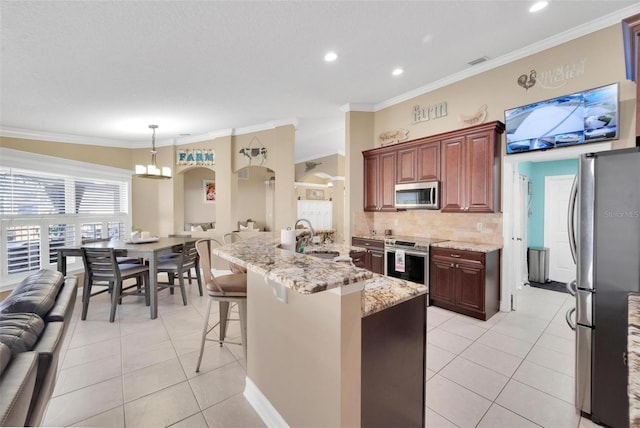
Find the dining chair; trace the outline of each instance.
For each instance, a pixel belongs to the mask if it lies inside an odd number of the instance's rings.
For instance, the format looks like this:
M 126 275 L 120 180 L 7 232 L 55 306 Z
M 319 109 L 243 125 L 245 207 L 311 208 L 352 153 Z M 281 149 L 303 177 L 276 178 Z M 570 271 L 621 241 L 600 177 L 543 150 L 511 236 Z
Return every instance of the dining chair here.
M 119 264 L 116 257 L 115 250 L 111 248 L 90 248 L 82 247 L 82 256 L 85 269 L 82 303 L 83 307 L 81 319 L 85 320 L 87 315 L 90 297 L 107 292 L 111 292 L 111 308 L 109 321 L 114 322 L 117 305 L 121 303 L 122 296 L 131 295 L 144 295 L 146 305 L 150 306 L 149 281 L 149 268 L 144 264 Z M 123 281 L 131 278 L 136 278 L 136 284 L 123 288 Z M 91 290 L 93 285 L 102 285 L 108 287 L 92 294 Z M 144 286 L 144 291 L 141 286 L 142 282 Z
M 201 340 L 199 356 L 195 372 L 199 372 L 204 350 L 205 340 L 219 342 L 221 347 L 223 343 L 242 345 L 245 362 L 247 358 L 246 328 L 247 316 L 246 300 L 247 296 L 247 273 L 234 273 L 215 277 L 212 273 L 211 264 L 211 249 L 222 245 L 219 241 L 212 239 L 203 239 L 196 242 L 196 248 L 198 252 L 200 265 L 206 286 L 208 299 Z M 242 343 L 234 342 L 225 340 L 228 321 L 233 320 L 229 318 L 229 303 L 236 303 L 238 307 Z M 209 323 L 212 301 L 219 301 L 219 321 L 211 327 Z M 219 325 L 218 338 L 208 337 L 209 333 Z
M 123 256 L 118 256 L 117 259 L 118 263 L 123 264 L 134 264 L 143 263 L 145 259 L 138 258 L 134 258 Z M 82 238 L 81 242 L 83 246 L 88 243 L 103 242 L 110 241 L 110 238 L 105 238 L 99 237 L 101 238 Z
M 177 275 L 180 289 L 182 294 L 183 304 L 187 305 L 186 291 L 184 282 L 185 274 L 193 268 L 196 270 L 196 279 L 201 297 L 203 293 L 201 276 L 198 264 L 199 256 L 195 246 L 195 241 L 185 242 L 182 246 L 182 250 L 171 257 L 161 259 L 158 261 L 157 272 L 167 274 L 168 278 L 168 282 L 158 282 L 158 289 L 170 288 L 172 292 L 176 286 L 175 279 Z
M 159 262 L 164 261 L 173 257 L 178 257 L 180 252 L 182 251 L 182 246 L 178 247 L 180 248 L 176 248 L 175 252 L 165 255 L 159 256 Z M 188 234 L 169 234 L 168 237 L 171 238 L 191 238 L 192 235 Z M 187 272 L 188 282 L 190 284 L 192 284 L 192 273 L 190 268 Z M 195 270 L 198 270 L 198 265 L 196 263 Z M 202 297 L 201 284 L 200 286 L 200 294 Z
M 242 241 L 242 238 L 238 231 L 233 231 L 227 233 L 223 235 L 223 241 L 224 245 Z M 246 269 L 234 263 L 230 262 L 229 261 L 230 269 L 234 273 L 246 273 Z

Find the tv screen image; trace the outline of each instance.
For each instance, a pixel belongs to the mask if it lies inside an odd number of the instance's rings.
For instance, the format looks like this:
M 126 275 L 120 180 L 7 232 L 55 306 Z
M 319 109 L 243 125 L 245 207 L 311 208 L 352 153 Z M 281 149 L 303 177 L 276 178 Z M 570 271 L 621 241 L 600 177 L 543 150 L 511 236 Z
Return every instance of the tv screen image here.
M 507 144 L 507 154 L 511 154 L 537 150 L 542 150 L 585 143 L 609 140 L 618 138 L 618 85 L 617 83 L 510 109 L 505 111 L 505 121 Z

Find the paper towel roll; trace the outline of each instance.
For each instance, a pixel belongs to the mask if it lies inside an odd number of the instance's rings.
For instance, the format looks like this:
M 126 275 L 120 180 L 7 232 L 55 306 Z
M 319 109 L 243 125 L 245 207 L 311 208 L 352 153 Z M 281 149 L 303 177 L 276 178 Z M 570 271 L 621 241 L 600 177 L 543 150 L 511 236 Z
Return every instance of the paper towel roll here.
M 296 231 L 293 229 L 282 229 L 281 232 L 281 237 L 280 241 L 281 243 L 281 248 L 287 250 L 291 251 L 295 251 L 296 245 Z

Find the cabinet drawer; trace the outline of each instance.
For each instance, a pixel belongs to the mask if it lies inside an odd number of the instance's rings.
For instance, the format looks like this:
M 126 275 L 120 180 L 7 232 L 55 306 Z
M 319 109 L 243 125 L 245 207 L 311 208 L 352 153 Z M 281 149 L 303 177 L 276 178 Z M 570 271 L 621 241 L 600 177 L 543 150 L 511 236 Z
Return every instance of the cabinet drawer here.
M 352 237 L 352 245 L 355 246 L 368 248 L 373 249 L 384 250 L 384 241 L 382 240 L 371 239 Z
M 486 254 L 482 252 L 471 251 L 452 249 L 435 247 L 431 247 L 431 256 L 434 258 L 441 258 L 461 260 L 480 263 L 484 264 Z

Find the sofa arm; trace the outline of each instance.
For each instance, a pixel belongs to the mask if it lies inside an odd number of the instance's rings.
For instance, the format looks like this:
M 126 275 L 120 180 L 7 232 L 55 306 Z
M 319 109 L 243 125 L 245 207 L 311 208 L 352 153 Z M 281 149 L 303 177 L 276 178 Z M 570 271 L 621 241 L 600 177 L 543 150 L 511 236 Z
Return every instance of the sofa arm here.
M 11 358 L 7 366 L 0 376 L 0 395 L 2 398 L 0 401 L 0 426 L 26 426 L 26 420 L 35 385 L 38 361 L 36 352 L 24 352 L 11 357 L 11 350 L 5 345 L 0 342 L 0 354 L 2 359 Z
M 52 322 L 47 324 L 34 349 L 38 357 L 38 367 L 34 393 L 32 398 L 28 416 L 27 426 L 40 426 L 48 403 L 52 395 L 56 382 L 58 363 L 63 340 L 64 323 L 60 322 Z
M 74 277 L 67 277 L 57 297 L 53 308 L 44 316 L 45 322 L 61 322 L 63 321 L 68 324 L 71 319 L 75 305 L 77 293 L 77 277 L 73 276 Z

